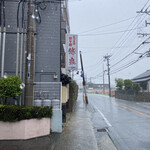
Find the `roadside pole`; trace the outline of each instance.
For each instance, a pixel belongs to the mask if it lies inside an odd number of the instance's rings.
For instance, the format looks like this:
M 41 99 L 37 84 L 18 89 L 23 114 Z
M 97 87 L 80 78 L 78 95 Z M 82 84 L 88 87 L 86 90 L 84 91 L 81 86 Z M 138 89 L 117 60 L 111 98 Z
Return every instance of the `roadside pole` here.
M 34 59 L 35 55 L 34 57 L 35 41 L 35 21 L 34 14 L 35 6 L 33 2 L 33 0 L 30 0 L 28 3 L 28 18 L 27 35 L 27 51 L 26 64 L 25 81 L 26 84 L 25 89 L 25 106 L 31 106 L 33 105 L 34 91 L 34 85 L 33 87 L 34 79 Z
M 103 95 L 105 92 L 105 88 L 104 85 L 105 87 L 104 83 L 105 85 L 104 74 L 105 74 L 104 67 L 104 63 L 103 65 Z
M 105 57 L 104 55 L 104 58 L 107 62 L 108 72 L 108 76 L 109 88 L 109 95 L 111 98 L 111 93 L 110 80 L 110 67 L 109 60 L 111 56 L 110 55 L 106 55 Z
M 83 103 L 85 101 L 84 92 L 84 87 L 83 90 Z M 84 86 L 82 82 L 83 88 Z
M 83 87 L 85 95 L 85 100 L 87 105 L 88 103 L 88 99 L 86 91 L 86 84 L 84 75 L 84 71 L 82 59 L 82 54 L 80 50 L 80 55 L 81 67 L 83 74 Z

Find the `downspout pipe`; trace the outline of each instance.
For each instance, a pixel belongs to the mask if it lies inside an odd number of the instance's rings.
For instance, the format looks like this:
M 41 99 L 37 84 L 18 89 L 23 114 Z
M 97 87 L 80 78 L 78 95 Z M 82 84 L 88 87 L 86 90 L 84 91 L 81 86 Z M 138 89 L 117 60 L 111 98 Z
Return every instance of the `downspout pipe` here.
M 20 39 L 20 35 L 19 22 L 19 13 L 20 5 L 22 1 L 23 0 L 20 0 L 19 4 L 18 2 L 17 15 L 17 43 L 16 56 L 16 76 L 18 76 L 18 72 L 19 60 L 19 53 Z
M 21 37 L 20 52 L 20 79 L 23 80 L 22 74 L 23 70 L 22 67 L 23 69 L 23 56 L 24 42 L 24 12 L 25 4 L 25 0 L 24 0 L 22 4 L 22 18 L 21 25 L 22 23 L 21 28 Z M 20 96 L 19 103 L 20 106 L 24 104 L 24 93 L 23 96 Z
M 0 55 L 2 59 L 2 54 L 1 56 L 2 52 L 1 54 L 1 48 L 2 44 L 1 46 L 2 42 L 2 2 L 0 0 Z
M 2 1 L 3 7 L 2 5 L 3 15 L 3 33 L 2 38 L 3 36 L 2 50 L 2 58 L 1 71 L 1 77 L 5 76 L 4 75 L 4 69 L 5 55 L 5 47 L 6 35 L 6 31 L 5 18 L 5 4 L 4 0 Z
M 24 13 L 25 1 L 23 1 L 22 6 L 22 22 L 21 35 L 21 42 L 20 55 L 20 79 L 22 79 L 22 71 L 23 57 L 23 50 L 24 42 L 23 44 L 24 38 Z

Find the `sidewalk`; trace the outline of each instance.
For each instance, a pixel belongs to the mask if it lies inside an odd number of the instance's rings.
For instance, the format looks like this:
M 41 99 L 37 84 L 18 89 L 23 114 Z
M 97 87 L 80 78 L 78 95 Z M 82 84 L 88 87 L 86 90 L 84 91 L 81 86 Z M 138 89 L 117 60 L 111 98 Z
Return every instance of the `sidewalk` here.
M 96 139 L 95 137 L 93 128 L 92 123 L 90 119 L 90 114 L 88 110 L 86 110 L 86 105 L 84 104 L 83 103 L 81 99 L 79 98 L 76 104 L 74 112 L 72 114 L 70 119 L 66 125 L 65 129 L 64 130 L 60 137 L 59 141 L 58 142 L 55 146 L 55 150 L 98 150 Z
M 77 101 L 74 111 L 70 116 L 70 118 L 66 124 L 65 123 L 65 128 L 63 132 L 60 134 L 53 133 L 49 136 L 38 138 L 28 140 L 24 141 L 20 140 L 21 141 L 0 141 L 0 150 L 98 150 L 96 139 L 94 133 L 93 126 L 92 128 L 92 123 L 90 119 L 90 114 L 88 110 L 86 109 L 86 105 L 84 104 L 83 103 L 81 99 L 79 98 Z

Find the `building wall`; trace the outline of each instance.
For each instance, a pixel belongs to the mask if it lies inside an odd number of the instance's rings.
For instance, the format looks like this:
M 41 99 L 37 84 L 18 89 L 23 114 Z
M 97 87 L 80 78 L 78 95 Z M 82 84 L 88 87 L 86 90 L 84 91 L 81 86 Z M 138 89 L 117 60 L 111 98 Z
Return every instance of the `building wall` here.
M 62 86 L 62 103 L 64 103 L 65 104 L 67 99 L 66 88 L 66 86 Z
M 67 100 L 69 100 L 69 84 L 67 84 Z
M 55 3 L 46 3 L 47 6 L 45 10 L 39 10 L 41 17 L 41 24 L 36 24 L 36 31 L 35 50 L 35 82 L 60 82 L 60 49 L 61 27 L 61 22 L 60 20 L 61 14 L 60 6 L 61 5 L 58 1 Z M 17 38 L 17 34 L 10 34 L 10 33 L 6 35 L 6 41 L 5 62 L 5 72 L 9 75 L 15 75 L 16 65 L 16 58 Z M 11 1 L 5 2 L 6 6 L 6 25 L 7 31 L 12 32 L 17 32 L 17 12 L 18 2 L 15 1 L 17 0 L 13 0 Z M 25 9 L 25 26 L 27 26 L 27 4 L 26 2 Z M 1 50 L 0 52 L 0 71 L 1 69 Z M 21 14 L 19 18 L 20 22 L 20 27 L 21 25 Z M 26 40 L 24 39 L 25 48 L 26 46 Z M 57 78 L 54 78 L 54 75 L 57 75 Z M 20 15 L 21 13 L 21 8 L 23 7 L 20 7 Z
M 42 21 L 41 24 L 37 25 L 37 36 L 36 40 L 35 65 L 35 81 L 38 82 L 51 82 L 56 81 L 54 82 L 60 81 L 60 38 L 61 32 L 60 34 L 61 28 L 60 15 L 60 4 L 58 3 L 48 3 L 47 6 L 46 10 L 40 12 L 41 14 Z M 57 79 L 54 79 L 54 75 L 57 74 Z
M 5 2 L 5 8 L 6 22 L 5 20 L 6 26 L 6 30 L 7 32 L 11 32 L 12 33 L 7 33 L 6 35 L 5 56 L 5 64 L 4 69 L 7 74 L 15 74 L 16 66 L 16 56 L 17 40 L 17 34 L 13 34 L 12 32 L 17 32 L 17 10 L 18 2 L 16 2 L 12 0 L 12 2 L 8 1 L 10 2 Z M 1 67 L 1 50 L 0 52 L 0 69 Z M 26 14 L 25 16 L 25 21 L 26 19 Z M 21 19 L 20 21 L 20 26 L 21 24 Z M 21 18 L 21 16 L 18 17 Z M 0 70 L 1 72 L 1 68 Z M 20 13 L 21 15 L 21 12 Z

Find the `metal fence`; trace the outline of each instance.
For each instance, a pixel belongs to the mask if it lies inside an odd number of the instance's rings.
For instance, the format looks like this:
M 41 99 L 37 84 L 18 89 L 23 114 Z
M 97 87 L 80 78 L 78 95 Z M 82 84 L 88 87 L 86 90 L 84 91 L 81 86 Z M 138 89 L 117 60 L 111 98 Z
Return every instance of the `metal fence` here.
M 62 95 L 62 83 L 60 82 L 35 82 L 34 89 L 34 104 L 40 106 L 53 106 L 53 109 L 61 109 Z

